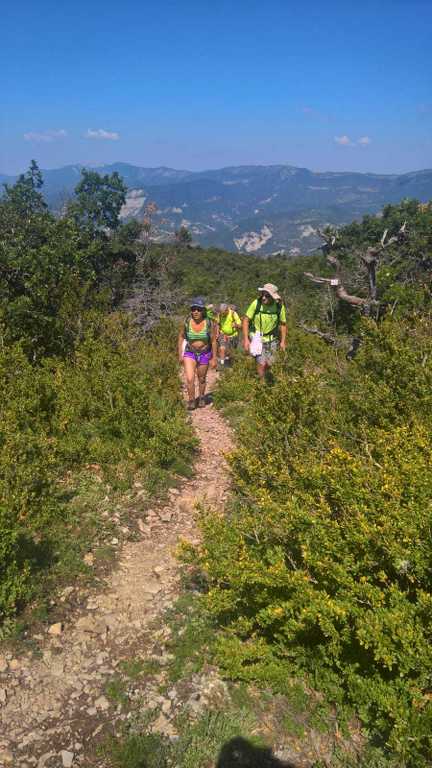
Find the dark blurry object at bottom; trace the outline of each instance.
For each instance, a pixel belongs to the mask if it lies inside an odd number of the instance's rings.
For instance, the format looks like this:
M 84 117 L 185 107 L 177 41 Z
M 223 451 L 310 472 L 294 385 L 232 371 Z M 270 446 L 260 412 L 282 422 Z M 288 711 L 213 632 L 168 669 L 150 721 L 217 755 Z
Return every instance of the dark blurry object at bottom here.
M 222 748 L 218 758 L 216 768 L 299 768 L 293 762 L 283 762 L 274 756 L 271 749 L 266 747 L 259 747 L 255 746 L 242 737 L 236 737 L 225 744 Z

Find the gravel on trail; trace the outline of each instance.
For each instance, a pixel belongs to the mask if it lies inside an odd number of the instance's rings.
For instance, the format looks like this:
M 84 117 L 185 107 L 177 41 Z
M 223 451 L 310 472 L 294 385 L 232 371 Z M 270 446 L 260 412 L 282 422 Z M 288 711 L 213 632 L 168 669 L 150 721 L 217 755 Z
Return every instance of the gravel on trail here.
M 210 402 L 206 407 L 192 411 L 191 418 L 199 441 L 195 475 L 170 492 L 167 505 L 149 511 L 145 519 L 138 522 L 140 540 L 123 544 L 117 565 L 108 579 L 105 587 L 88 591 L 86 606 L 66 613 L 64 620 L 51 625 L 45 634 L 31 638 L 39 653 L 13 658 L 11 653 L 0 652 L 0 767 L 24 768 L 105 768 L 106 762 L 95 751 L 95 745 L 107 735 L 120 733 L 127 715 L 114 697 L 107 696 L 106 687 L 121 663 L 136 657 L 137 651 L 143 659 L 147 649 L 153 649 L 156 636 L 166 636 L 162 620 L 166 609 L 174 603 L 180 592 L 180 569 L 173 553 L 180 538 L 197 543 L 198 535 L 195 520 L 195 506 L 203 502 L 222 507 L 229 493 L 229 477 L 224 454 L 232 448 L 232 438 L 229 427 Z M 214 386 L 216 375 L 212 370 L 209 374 L 210 389 Z M 156 702 L 167 710 L 170 702 Z M 67 587 L 64 594 L 70 595 L 72 588 Z

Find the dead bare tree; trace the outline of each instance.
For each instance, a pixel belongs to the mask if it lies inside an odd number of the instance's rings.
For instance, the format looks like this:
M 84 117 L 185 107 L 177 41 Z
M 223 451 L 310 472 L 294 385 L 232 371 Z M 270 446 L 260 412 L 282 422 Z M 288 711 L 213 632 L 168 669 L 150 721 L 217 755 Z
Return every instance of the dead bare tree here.
M 153 217 L 158 209 L 156 204 L 150 201 L 145 207 L 144 211 L 144 215 L 142 223 L 142 231 L 141 240 L 145 247 L 145 254 L 147 254 L 150 248 L 151 241 L 153 228 Z
M 320 247 L 326 259 L 327 264 L 333 269 L 334 273 L 333 277 L 324 277 L 308 272 L 304 272 L 304 276 L 314 283 L 327 285 L 332 289 L 339 300 L 345 302 L 354 307 L 358 307 L 363 314 L 370 314 L 374 307 L 378 312 L 380 305 L 377 294 L 376 272 L 380 257 L 384 250 L 395 244 L 400 245 L 408 238 L 407 225 L 406 220 L 396 235 L 388 238 L 388 228 L 384 232 L 379 244 L 367 248 L 365 253 L 360 254 L 360 262 L 366 270 L 367 280 L 367 296 L 354 295 L 345 288 L 341 262 L 335 254 L 337 239 L 337 233 L 331 232 L 317 231 L 323 242 Z M 301 325 L 307 332 L 316 334 L 329 343 L 327 337 L 332 334 L 317 333 L 317 329 L 309 329 L 305 326 Z M 356 340 L 355 349 L 351 356 L 354 356 L 360 341 Z
M 336 235 L 322 232 L 318 229 L 318 234 L 325 241 L 321 248 L 326 258 L 327 264 L 334 269 L 334 276 L 329 278 L 317 276 L 309 272 L 303 274 L 314 283 L 329 285 L 333 288 L 338 299 L 358 307 L 370 307 L 379 303 L 377 298 L 376 269 L 381 253 L 393 244 L 400 244 L 407 239 L 407 225 L 405 221 L 398 233 L 387 240 L 388 228 L 384 233 L 378 245 L 368 247 L 364 254 L 360 254 L 361 261 L 366 268 L 368 279 L 368 297 L 363 297 L 351 294 L 344 287 L 342 276 L 342 267 L 340 262 L 333 252 L 337 239 Z
M 162 318 L 173 317 L 184 298 L 180 288 L 174 286 L 170 277 L 170 266 L 174 256 L 174 249 L 170 246 L 166 246 L 156 253 L 149 251 L 145 245 L 145 249 L 138 259 L 137 274 L 132 288 L 124 303 L 124 310 L 131 314 L 139 335 L 146 333 L 158 323 Z
M 182 298 L 180 290 L 174 287 L 170 278 L 170 268 L 175 258 L 174 248 L 167 246 L 158 249 L 152 248 L 153 228 L 153 217 L 157 210 L 157 206 L 153 203 L 149 203 L 146 207 L 142 228 L 142 234 L 137 247 L 137 263 L 135 280 L 123 304 L 123 309 L 131 315 L 136 326 L 138 335 L 144 334 L 150 330 L 163 318 L 173 316 Z

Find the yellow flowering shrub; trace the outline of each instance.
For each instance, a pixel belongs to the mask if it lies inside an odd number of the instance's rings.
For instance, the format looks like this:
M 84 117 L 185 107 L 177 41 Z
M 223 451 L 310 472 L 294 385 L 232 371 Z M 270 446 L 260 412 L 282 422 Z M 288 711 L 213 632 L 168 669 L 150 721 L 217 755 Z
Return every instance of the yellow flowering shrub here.
M 357 359 L 349 364 L 327 351 L 325 362 L 314 339 L 294 337 L 285 360 L 279 362 L 273 386 L 257 388 L 238 432 L 239 446 L 230 459 L 236 493 L 228 518 L 206 512 L 202 518 L 203 540 L 198 556 L 209 583 L 205 604 L 224 629 L 219 646 L 219 659 L 231 676 L 269 682 L 282 689 L 292 671 L 303 671 L 334 700 L 354 705 L 371 733 L 379 736 L 405 766 L 427 766 L 432 759 L 432 709 L 430 693 L 432 682 L 432 471 L 432 352 L 430 319 L 406 323 L 387 320 L 379 328 L 369 320 L 363 323 L 363 344 Z

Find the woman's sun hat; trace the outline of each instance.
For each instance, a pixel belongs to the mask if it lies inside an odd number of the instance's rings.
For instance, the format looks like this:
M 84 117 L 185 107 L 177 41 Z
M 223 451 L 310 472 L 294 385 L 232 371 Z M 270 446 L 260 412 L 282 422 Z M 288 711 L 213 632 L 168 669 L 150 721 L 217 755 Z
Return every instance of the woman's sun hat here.
M 258 292 L 265 292 L 269 294 L 274 300 L 281 300 L 281 296 L 278 292 L 278 287 L 275 285 L 270 283 L 266 283 L 263 287 L 258 287 Z
M 196 307 L 201 309 L 205 309 L 206 305 L 204 299 L 201 297 L 195 297 L 191 300 L 190 305 L 190 307 Z

